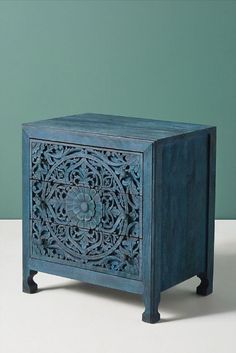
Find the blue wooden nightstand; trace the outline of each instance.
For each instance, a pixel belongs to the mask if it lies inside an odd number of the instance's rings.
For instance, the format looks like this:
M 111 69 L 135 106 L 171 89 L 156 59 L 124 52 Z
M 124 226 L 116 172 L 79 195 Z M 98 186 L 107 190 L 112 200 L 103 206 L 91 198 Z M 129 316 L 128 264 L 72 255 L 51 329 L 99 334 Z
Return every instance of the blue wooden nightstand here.
M 38 270 L 44 272 L 143 295 L 145 310 L 142 317 L 144 321 L 152 323 L 159 321 L 160 317 L 158 309 L 160 292 L 196 275 L 201 279 L 201 283 L 197 288 L 197 294 L 206 295 L 212 293 L 214 238 L 215 150 L 215 128 L 209 126 L 143 119 L 93 114 L 83 114 L 23 124 L 23 291 L 29 293 L 37 292 L 37 285 L 33 279 Z

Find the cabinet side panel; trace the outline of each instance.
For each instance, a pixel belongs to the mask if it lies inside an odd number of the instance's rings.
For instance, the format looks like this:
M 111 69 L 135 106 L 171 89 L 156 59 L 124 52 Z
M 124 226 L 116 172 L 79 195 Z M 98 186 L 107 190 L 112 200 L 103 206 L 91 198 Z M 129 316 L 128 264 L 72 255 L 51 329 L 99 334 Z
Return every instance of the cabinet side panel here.
M 162 178 L 163 184 L 162 217 L 162 291 L 205 270 L 206 262 L 207 230 L 208 204 L 208 132 L 203 132 L 193 136 L 189 136 L 166 144 L 163 149 L 163 171 Z

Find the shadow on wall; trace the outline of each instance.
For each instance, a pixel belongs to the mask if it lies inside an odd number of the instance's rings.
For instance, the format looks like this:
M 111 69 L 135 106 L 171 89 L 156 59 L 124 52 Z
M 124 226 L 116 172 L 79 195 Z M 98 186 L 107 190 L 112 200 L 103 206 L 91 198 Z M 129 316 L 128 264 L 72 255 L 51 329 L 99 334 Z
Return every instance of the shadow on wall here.
M 227 312 L 236 311 L 236 283 L 235 279 L 236 259 L 236 248 L 234 253 L 215 253 L 215 267 L 214 290 L 213 294 L 207 297 L 202 297 L 195 294 L 196 287 L 200 282 L 197 277 L 191 279 L 162 293 L 160 306 L 159 310 L 162 317 L 161 322 L 167 322 L 195 317 L 218 314 Z M 68 290 L 75 291 L 79 293 L 85 293 L 87 295 L 106 298 L 106 299 L 119 302 L 125 302 L 129 305 L 135 305 L 141 308 L 141 311 L 144 308 L 141 296 L 129 293 L 79 282 L 77 283 L 74 282 L 70 284 L 62 286 L 52 286 L 39 289 L 39 291 L 54 290 L 61 288 Z M 165 319 L 165 314 L 168 314 L 168 319 Z M 233 243 L 231 250 L 235 245 Z

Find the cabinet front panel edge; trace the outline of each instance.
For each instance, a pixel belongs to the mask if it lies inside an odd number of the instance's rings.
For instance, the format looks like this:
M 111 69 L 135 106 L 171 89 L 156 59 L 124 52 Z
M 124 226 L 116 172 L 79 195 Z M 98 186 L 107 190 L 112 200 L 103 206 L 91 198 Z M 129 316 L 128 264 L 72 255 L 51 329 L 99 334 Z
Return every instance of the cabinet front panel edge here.
M 88 135 L 76 132 L 70 131 L 71 132 L 63 131 L 56 131 L 42 128 L 38 129 L 31 127 L 24 127 L 24 131 L 28 134 L 30 138 L 36 139 L 47 140 L 54 142 L 60 142 L 72 144 L 80 144 L 93 147 L 107 148 L 111 148 L 120 150 L 124 150 L 134 152 L 144 152 L 152 142 L 147 140 L 140 140 L 131 138 L 117 137 L 112 136 L 88 134 Z
M 29 261 L 29 265 L 32 270 L 34 270 L 50 274 L 64 277 L 85 282 L 106 287 L 125 291 L 138 294 L 143 294 L 143 284 L 141 281 L 119 277 L 87 270 L 55 263 L 49 263 L 46 261 L 38 260 L 30 258 Z

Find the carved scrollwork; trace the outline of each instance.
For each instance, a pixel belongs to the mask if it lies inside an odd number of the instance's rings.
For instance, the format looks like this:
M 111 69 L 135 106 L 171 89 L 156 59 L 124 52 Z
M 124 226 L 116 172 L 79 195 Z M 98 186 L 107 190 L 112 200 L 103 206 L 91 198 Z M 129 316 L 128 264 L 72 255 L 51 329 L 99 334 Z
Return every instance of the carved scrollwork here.
M 93 230 L 81 229 L 79 227 L 46 223 L 38 221 L 32 221 L 32 244 L 31 251 L 33 257 L 50 259 L 52 261 L 60 262 L 78 266 L 82 268 L 92 269 L 98 271 L 113 274 L 120 276 L 134 278 L 139 278 L 141 273 L 140 269 L 141 263 L 141 239 L 131 237 L 114 235 L 104 233 Z
M 31 185 L 31 197 L 32 201 L 31 218 L 52 223 L 76 225 L 82 228 L 95 229 L 107 233 L 114 233 L 118 235 L 124 235 L 138 237 L 142 236 L 141 198 L 137 195 L 123 194 L 116 195 L 115 193 L 105 189 L 97 190 L 81 187 L 76 187 L 68 185 L 58 184 L 52 184 L 45 182 L 32 180 Z
M 126 277 L 139 278 L 140 274 L 142 231 L 142 180 L 141 171 L 142 157 L 141 153 L 135 153 L 64 144 L 32 140 L 31 145 L 31 215 L 32 222 L 31 247 L 32 256 L 38 258 L 46 258 L 52 261 L 57 261 L 72 264 L 84 268 L 91 268 L 95 270 L 115 274 Z
M 142 178 L 141 167 L 142 159 L 140 153 L 93 148 L 76 145 L 67 145 L 59 143 L 57 144 L 48 142 L 36 141 L 31 141 L 31 177 L 38 180 L 49 181 L 82 186 L 93 188 L 106 188 L 115 192 L 137 194 L 142 194 Z

